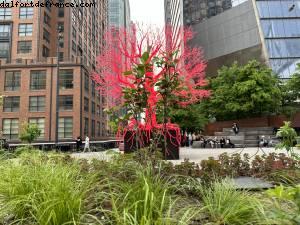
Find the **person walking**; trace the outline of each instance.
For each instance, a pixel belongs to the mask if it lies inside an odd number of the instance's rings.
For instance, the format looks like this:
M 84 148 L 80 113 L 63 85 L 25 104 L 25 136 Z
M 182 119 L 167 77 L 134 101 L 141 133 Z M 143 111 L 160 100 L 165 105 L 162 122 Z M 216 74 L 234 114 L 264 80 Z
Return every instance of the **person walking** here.
M 76 140 L 76 150 L 79 151 L 80 151 L 80 149 L 82 145 L 82 139 L 79 135 Z
M 88 136 L 86 136 L 85 141 L 84 151 L 82 152 L 86 152 L 87 151 L 85 150 L 90 151 L 90 141 Z
M 193 134 L 189 133 L 188 138 L 189 143 L 189 147 L 192 147 L 192 135 Z
M 223 148 L 225 147 L 226 141 L 224 137 L 223 136 L 220 140 L 220 147 Z

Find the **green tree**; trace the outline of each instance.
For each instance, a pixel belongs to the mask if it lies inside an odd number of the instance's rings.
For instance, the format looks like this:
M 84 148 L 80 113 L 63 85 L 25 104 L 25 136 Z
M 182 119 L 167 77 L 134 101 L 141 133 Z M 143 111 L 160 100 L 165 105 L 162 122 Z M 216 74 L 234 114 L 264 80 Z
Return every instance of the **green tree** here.
M 24 123 L 23 122 L 21 132 L 19 137 L 21 141 L 26 142 L 30 144 L 35 140 L 41 135 L 41 131 L 36 124 Z
M 266 66 L 261 64 L 256 61 L 251 61 L 247 65 L 241 66 L 236 63 L 229 67 L 222 67 L 218 72 L 217 77 L 211 79 L 208 88 L 211 89 L 212 93 L 211 97 L 207 100 L 203 101 L 207 113 L 210 117 L 214 117 L 218 120 L 226 120 L 244 118 L 258 116 L 268 115 L 279 112 L 281 107 L 282 95 L 280 87 L 280 81 L 276 75 Z
M 184 108 L 172 108 L 170 111 L 170 117 L 172 122 L 178 124 L 182 130 L 190 132 L 193 132 L 203 130 L 205 125 L 208 123 L 208 118 L 202 113 L 203 111 L 201 107 L 201 104 L 193 104 L 195 105 L 191 105 Z

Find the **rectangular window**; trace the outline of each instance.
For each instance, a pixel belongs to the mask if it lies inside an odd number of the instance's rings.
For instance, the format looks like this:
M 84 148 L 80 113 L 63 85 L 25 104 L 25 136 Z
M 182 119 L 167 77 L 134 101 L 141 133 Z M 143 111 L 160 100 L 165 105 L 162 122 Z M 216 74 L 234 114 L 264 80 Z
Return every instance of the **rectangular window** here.
M 15 91 L 20 89 L 21 77 L 21 72 L 19 71 L 7 71 L 5 74 L 5 81 L 4 90 L 7 91 Z
M 89 89 L 89 78 L 88 74 L 85 74 L 84 81 L 84 85 L 85 91 L 87 91 L 88 93 Z
M 12 13 L 11 8 L 0 8 L 0 20 L 8 20 L 12 18 Z
M 58 17 L 64 17 L 64 8 L 58 8 Z
M 91 129 L 91 136 L 94 137 L 95 137 L 95 120 L 92 120 Z
M 20 19 L 31 19 L 33 18 L 34 8 L 32 7 L 20 7 L 19 16 Z
M 73 138 L 73 118 L 71 117 L 62 117 L 64 118 L 59 118 L 58 135 L 59 138 L 64 139 L 69 138 Z
M 59 52 L 58 59 L 61 63 L 64 59 L 64 53 L 63 52 Z
M 32 36 L 33 26 L 32 24 L 19 24 L 19 36 Z
M 17 112 L 19 111 L 20 101 L 20 96 L 11 96 L 9 97 L 4 97 L 3 106 L 3 111 L 6 112 Z
M 101 134 L 101 129 L 100 122 L 97 122 L 97 136 L 100 136 Z
M 46 71 L 31 71 L 30 78 L 30 90 L 41 90 L 46 89 Z
M 27 53 L 31 53 L 32 51 L 32 41 L 18 41 L 17 52 L 18 53 L 26 54 Z
M 0 42 L 0 58 L 4 58 L 8 59 L 10 54 L 10 43 L 8 42 Z M 1 31 L 0 33 L 0 39 L 1 37 Z
M 95 115 L 96 111 L 96 106 L 94 102 L 92 102 L 92 114 Z
M 72 43 L 72 49 L 76 54 L 76 44 L 73 40 Z
M 2 128 L 3 126 L 3 137 L 10 140 L 14 140 L 18 139 L 19 135 L 19 120 L 17 119 L 3 119 Z
M 45 96 L 31 96 L 29 99 L 29 111 L 32 112 L 44 112 L 45 110 Z
M 85 112 L 89 112 L 89 102 L 88 98 L 85 97 L 84 100 L 84 110 Z
M 48 25 L 49 26 L 50 26 L 51 20 L 50 16 L 45 12 L 44 13 L 44 24 Z
M 48 43 L 50 43 L 50 34 L 44 27 L 43 34 L 43 40 L 44 40 Z
M 92 96 L 95 97 L 95 90 L 96 92 L 95 87 L 96 89 L 95 81 L 92 81 L 92 88 L 91 86 L 92 90 L 91 89 L 92 93 Z
M 84 135 L 88 135 L 89 127 L 89 122 L 88 118 L 84 118 Z
M 45 136 L 45 118 L 29 118 L 29 121 L 27 121 L 31 124 L 36 124 L 39 129 L 41 132 L 40 137 L 39 135 L 38 139 L 43 139 Z
M 64 22 L 58 22 L 58 26 L 57 24 L 58 28 L 58 29 L 61 33 L 64 32 Z
M 73 110 L 73 96 L 71 95 L 63 95 L 59 96 L 59 110 L 64 111 L 68 111 Z
M 43 44 L 42 56 L 45 57 L 49 57 L 50 53 L 49 49 L 45 46 Z
M 73 70 L 71 69 L 63 69 L 59 71 L 59 85 L 60 89 L 73 89 Z

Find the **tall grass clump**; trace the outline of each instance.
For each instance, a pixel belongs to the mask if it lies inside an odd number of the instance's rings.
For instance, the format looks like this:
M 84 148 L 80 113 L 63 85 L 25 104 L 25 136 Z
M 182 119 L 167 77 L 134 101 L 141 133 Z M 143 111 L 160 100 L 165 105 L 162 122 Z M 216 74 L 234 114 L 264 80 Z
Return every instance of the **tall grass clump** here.
M 30 156 L 26 155 L 16 160 L 11 160 L 1 161 L 0 166 L 1 175 L 0 184 L 0 224 L 9 224 L 13 222 L 17 224 L 61 225 L 66 224 L 78 224 L 82 214 L 83 204 L 83 200 L 88 188 L 87 182 L 80 173 L 80 169 L 76 163 L 68 164 L 51 160 L 44 154 L 40 153 L 32 153 Z
M 261 212 L 262 207 L 257 198 L 244 191 L 239 191 L 235 190 L 233 185 L 229 181 L 225 179 L 225 180 L 218 182 L 213 183 L 211 187 L 204 187 L 200 188 L 200 193 L 204 206 L 204 212 L 207 216 L 209 221 L 216 225 L 235 225 L 258 224 L 264 224 L 263 220 L 263 216 Z
M 118 225 L 164 225 L 174 225 L 178 224 L 185 225 L 189 224 L 197 213 L 197 210 L 192 206 L 181 206 L 178 197 L 175 197 L 171 192 L 170 186 L 171 184 L 158 173 L 154 173 L 152 165 L 148 165 L 145 169 L 141 166 L 136 167 L 135 174 L 133 177 L 128 177 L 128 181 L 122 181 L 118 179 L 111 180 L 109 186 L 110 187 L 109 200 L 111 204 L 111 209 L 106 211 L 106 217 L 109 224 Z

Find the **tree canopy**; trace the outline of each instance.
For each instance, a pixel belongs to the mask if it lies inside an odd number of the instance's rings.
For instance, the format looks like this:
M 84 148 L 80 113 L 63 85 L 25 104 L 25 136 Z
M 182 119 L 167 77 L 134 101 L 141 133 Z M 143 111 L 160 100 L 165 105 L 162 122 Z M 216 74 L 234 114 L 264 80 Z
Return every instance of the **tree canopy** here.
M 280 87 L 280 81 L 276 75 L 266 66 L 261 64 L 256 61 L 251 61 L 244 66 L 240 66 L 236 63 L 229 67 L 224 66 L 218 71 L 218 75 L 214 78 L 211 78 L 208 87 L 212 91 L 211 96 L 208 100 L 202 101 L 206 108 L 206 112 L 210 117 L 214 117 L 218 120 L 226 120 L 244 118 L 258 116 L 268 115 L 276 113 L 280 111 L 282 100 L 282 93 Z

